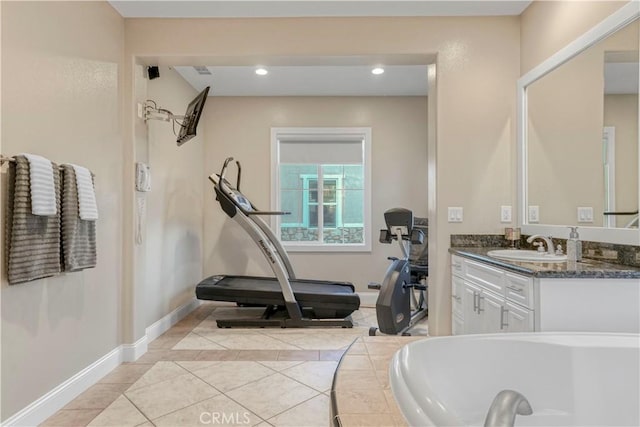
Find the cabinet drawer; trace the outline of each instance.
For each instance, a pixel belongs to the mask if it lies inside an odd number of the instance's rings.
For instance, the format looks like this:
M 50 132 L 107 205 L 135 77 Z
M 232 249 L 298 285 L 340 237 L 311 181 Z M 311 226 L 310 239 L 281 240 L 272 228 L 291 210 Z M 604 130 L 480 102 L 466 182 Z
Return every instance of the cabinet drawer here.
M 505 297 L 507 299 L 529 308 L 533 309 L 533 282 L 532 278 L 517 275 L 510 273 L 506 273 Z
M 471 279 L 488 289 L 500 295 L 504 295 L 504 271 L 490 266 L 473 261 L 465 260 L 465 264 L 464 268 L 467 278 Z

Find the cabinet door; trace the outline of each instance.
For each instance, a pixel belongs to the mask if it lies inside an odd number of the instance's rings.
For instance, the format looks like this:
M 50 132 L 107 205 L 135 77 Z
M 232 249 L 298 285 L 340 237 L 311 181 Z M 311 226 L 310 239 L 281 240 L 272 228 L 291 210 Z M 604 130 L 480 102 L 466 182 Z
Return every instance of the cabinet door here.
M 463 306 L 462 301 L 464 289 L 464 280 L 458 277 L 454 276 L 452 278 L 452 314 L 462 318 L 464 321 Z
M 506 329 L 507 332 L 534 332 L 534 320 L 533 311 L 509 302 L 507 302 L 505 307 L 507 311 L 504 316 L 507 324 Z
M 482 333 L 481 319 L 476 309 L 478 303 L 478 299 L 481 292 L 480 288 L 468 282 L 464 281 L 462 300 L 464 326 L 463 330 L 465 334 Z
M 495 333 L 503 331 L 501 323 L 504 298 L 487 291 L 483 290 L 479 297 L 479 308 L 481 320 L 481 333 Z
M 452 275 L 452 287 L 451 291 L 452 303 L 451 307 L 452 317 L 452 335 L 464 334 L 464 317 L 463 306 L 464 284 L 463 279 Z

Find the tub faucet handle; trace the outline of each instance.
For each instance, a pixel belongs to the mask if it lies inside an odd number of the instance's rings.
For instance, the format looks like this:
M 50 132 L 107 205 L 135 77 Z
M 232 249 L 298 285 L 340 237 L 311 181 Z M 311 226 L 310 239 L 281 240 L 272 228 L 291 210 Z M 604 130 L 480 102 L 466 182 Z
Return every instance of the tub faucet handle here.
M 516 415 L 531 415 L 533 412 L 531 406 L 525 397 L 519 392 L 512 390 L 502 390 L 495 397 L 490 407 L 485 420 L 484 427 L 514 427 Z

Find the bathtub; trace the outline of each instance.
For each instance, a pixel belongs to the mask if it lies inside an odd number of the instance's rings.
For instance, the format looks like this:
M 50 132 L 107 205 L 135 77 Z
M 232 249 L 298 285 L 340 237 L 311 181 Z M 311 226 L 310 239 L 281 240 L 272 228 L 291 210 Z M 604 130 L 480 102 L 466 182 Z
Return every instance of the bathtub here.
M 403 415 L 411 426 L 482 426 L 491 403 L 498 392 L 509 389 L 522 393 L 528 400 L 533 410 L 533 415 L 516 417 L 515 426 L 640 426 L 640 334 L 570 333 L 519 333 L 515 334 L 475 335 L 432 338 L 410 343 L 395 353 L 390 366 L 390 380 L 393 394 Z

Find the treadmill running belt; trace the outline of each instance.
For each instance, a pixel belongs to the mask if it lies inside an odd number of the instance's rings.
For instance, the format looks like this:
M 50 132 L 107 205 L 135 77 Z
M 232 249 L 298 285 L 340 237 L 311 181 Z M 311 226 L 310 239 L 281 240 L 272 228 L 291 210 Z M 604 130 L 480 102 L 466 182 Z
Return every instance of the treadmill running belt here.
M 196 295 L 198 299 L 235 302 L 242 304 L 285 305 L 285 302 L 280 285 L 276 278 L 247 276 L 218 276 L 207 277 L 196 286 Z M 360 304 L 359 296 L 354 291 L 353 285 L 345 282 L 339 282 L 304 280 L 299 279 L 290 281 L 295 297 L 300 306 L 318 309 L 328 309 L 351 312 L 357 310 Z

